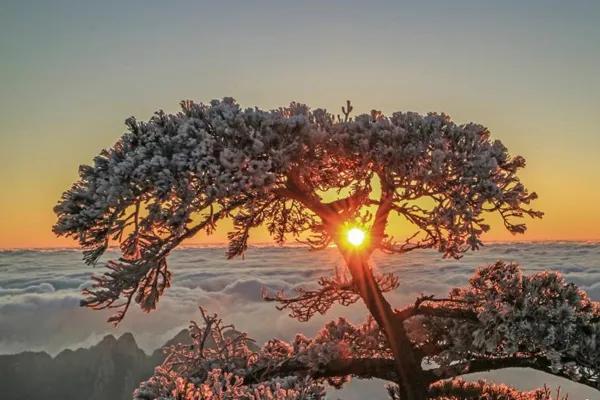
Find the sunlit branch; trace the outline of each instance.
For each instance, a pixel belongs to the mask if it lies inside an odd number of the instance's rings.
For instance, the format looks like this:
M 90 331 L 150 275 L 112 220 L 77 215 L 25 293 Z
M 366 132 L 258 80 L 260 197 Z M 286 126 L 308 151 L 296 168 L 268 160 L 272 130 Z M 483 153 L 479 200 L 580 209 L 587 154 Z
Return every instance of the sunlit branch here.
M 336 276 L 327 278 L 323 277 L 319 279 L 318 284 L 321 288 L 313 290 L 301 288 L 296 289 L 298 296 L 288 297 L 282 292 L 278 292 L 272 295 L 263 290 L 263 298 L 268 301 L 274 301 L 280 303 L 277 307 L 280 311 L 286 309 L 290 310 L 290 317 L 303 321 L 307 321 L 317 313 L 324 314 L 333 304 L 337 303 L 344 306 L 351 305 L 360 299 L 359 292 L 356 282 L 341 274 L 337 274 Z M 399 281 L 397 277 L 392 274 L 383 274 L 375 277 L 377 284 L 382 292 L 388 292 L 398 287 Z
M 418 315 L 422 315 L 434 317 L 455 318 L 470 321 L 478 321 L 477 313 L 463 300 L 449 299 L 437 299 L 432 296 L 420 296 L 413 305 L 396 311 L 395 315 L 399 320 L 404 321 Z
M 335 359 L 325 364 L 321 365 L 317 371 L 313 370 L 310 366 L 296 359 L 287 360 L 276 366 L 265 367 L 251 371 L 245 375 L 244 383 L 251 384 L 278 377 L 283 377 L 293 375 L 307 375 L 314 379 L 351 376 L 363 379 L 367 379 L 376 378 L 393 382 L 397 381 L 397 376 L 394 370 L 394 362 L 392 359 L 380 358 L 356 358 L 351 357 L 342 359 Z
M 435 239 L 432 235 L 427 235 L 424 239 L 414 240 L 421 232 L 417 232 L 402 242 L 395 241 L 393 238 L 388 238 L 381 243 L 379 247 L 383 252 L 391 254 L 395 253 L 398 254 L 403 254 L 414 250 L 421 249 L 431 248 L 435 243 Z
M 437 381 L 471 373 L 492 371 L 509 368 L 529 368 L 547 373 L 556 376 L 571 379 L 570 375 L 562 371 L 558 371 L 552 368 L 551 363 L 542 355 L 537 354 L 533 355 L 523 355 L 515 354 L 515 355 L 504 357 L 488 357 L 476 358 L 444 367 L 427 370 L 428 380 L 432 383 Z M 589 378 L 584 376 L 578 380 L 578 383 L 600 390 L 600 377 Z
M 386 236 L 385 232 L 387 225 L 389 213 L 393 209 L 394 191 L 394 187 L 389 182 L 386 176 L 381 173 L 378 173 L 381 187 L 381 193 L 371 230 L 371 239 L 373 248 L 380 248 Z
M 568 400 L 568 396 L 564 398 L 560 396 L 560 390 L 555 398 L 547 387 L 529 392 L 522 392 L 505 385 L 489 383 L 484 380 L 476 381 L 467 381 L 460 379 L 451 379 L 453 380 L 439 381 L 429 386 L 427 393 L 430 400 L 465 399 L 513 400 Z M 401 400 L 393 388 L 388 388 L 392 400 Z
M 450 299 L 423 298 L 407 309 L 395 311 L 382 293 L 398 286 L 398 280 L 391 275 L 375 276 L 369 258 L 375 249 L 390 253 L 404 253 L 419 249 L 437 249 L 446 257 L 459 258 L 464 252 L 481 246 L 481 235 L 489 229 L 482 214 L 487 211 L 497 212 L 510 232 L 522 233 L 526 227 L 515 219 L 543 215 L 527 206 L 537 197 L 521 184 L 516 172 L 526 164 L 522 157 L 510 155 L 500 141 L 492 140 L 488 129 L 475 123 L 455 124 L 447 114 L 394 113 L 387 116 L 377 110 L 350 119 L 351 102 L 342 109 L 343 118 L 297 103 L 271 111 L 241 107 L 230 97 L 204 104 L 185 101 L 179 114 L 156 113 L 148 122 L 126 121 L 127 131 L 112 148 L 102 151 L 89 166 L 80 167 L 80 178 L 62 197 L 55 209 L 58 219 L 53 232 L 80 240 L 87 263 L 94 263 L 106 250 L 112 237 L 121 244 L 122 258 L 108 263 L 107 273 L 94 279 L 94 286 L 84 290 L 84 304 L 94 308 L 117 308 L 122 311 L 110 320 L 120 322 L 133 300 L 145 311 L 151 311 L 171 281 L 166 259 L 174 248 L 201 231 L 214 232 L 217 222 L 233 216 L 234 227 L 228 235 L 230 257 L 244 255 L 252 228 L 264 225 L 279 245 L 291 236 L 318 250 L 335 242 L 352 279 L 323 278 L 318 289 L 302 289 L 292 298 L 280 293 L 270 297 L 297 318 L 306 320 L 316 313 L 324 313 L 334 304 L 350 305 L 361 298 L 376 323 L 363 327 L 377 346 L 375 352 L 364 352 L 367 341 L 356 346 L 355 337 L 338 338 L 337 333 L 357 332 L 342 321 L 329 327 L 315 340 L 298 336 L 293 346 L 273 342 L 260 361 L 274 367 L 272 358 L 304 351 L 307 346 L 316 353 L 304 352 L 301 357 L 317 357 L 313 367 L 346 357 L 349 347 L 363 359 L 378 354 L 394 360 L 393 368 L 403 400 L 424 400 L 426 395 L 421 358 L 441 349 L 449 350 L 438 359 L 443 366 L 450 355 L 458 362 L 468 359 L 460 346 L 478 352 L 502 353 L 506 344 L 518 349 L 532 341 L 525 329 L 521 342 L 509 336 L 498 338 L 486 330 L 460 335 L 480 322 L 482 309 L 489 311 L 485 324 L 495 323 L 495 308 L 485 309 L 485 304 L 504 305 L 506 300 L 487 288 L 469 292 L 470 299 L 489 294 L 476 305 L 459 303 L 461 292 L 453 293 Z M 242 362 L 257 368 L 256 357 L 240 340 L 217 354 L 203 348 L 193 367 L 204 376 L 186 375 L 181 387 L 175 369 L 162 371 L 163 397 L 199 389 L 195 383 L 234 391 L 241 388 L 233 375 Z M 576 327 L 588 341 L 588 310 L 576 308 L 587 303 L 583 295 L 560 283 L 556 277 L 534 277 L 565 294 L 566 309 L 578 316 Z M 385 232 L 392 212 L 405 218 L 419 230 L 406 240 L 396 241 Z M 294 381 L 286 396 L 322 398 L 322 381 Z M 519 277 L 513 266 L 496 264 L 485 271 L 498 286 L 508 271 Z M 420 341 L 411 336 L 406 327 L 422 322 L 425 337 Z M 382 184 L 379 199 L 370 198 L 374 178 Z M 195 349 L 181 348 L 182 363 L 188 362 Z M 330 347 L 328 341 L 336 342 L 334 357 L 323 359 Z M 543 322 L 552 325 L 564 320 L 561 313 Z M 327 203 L 322 198 L 334 193 L 342 197 Z M 271 380 L 263 389 L 272 392 L 278 384 Z M 593 367 L 595 360 L 584 353 L 581 358 Z M 193 223 L 195 215 L 208 212 L 197 225 Z M 587 342 L 569 343 L 576 349 L 587 347 Z M 217 334 L 213 339 L 226 344 Z M 557 364 L 561 371 L 570 367 Z M 531 284 L 530 292 L 540 287 Z

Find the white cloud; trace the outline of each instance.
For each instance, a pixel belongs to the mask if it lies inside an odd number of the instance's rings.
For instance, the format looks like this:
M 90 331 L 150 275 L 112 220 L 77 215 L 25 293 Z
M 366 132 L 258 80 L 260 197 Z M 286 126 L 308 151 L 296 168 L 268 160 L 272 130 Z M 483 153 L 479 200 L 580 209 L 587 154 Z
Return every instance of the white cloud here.
M 319 276 L 332 273 L 339 259 L 334 249 L 309 254 L 305 249 L 252 248 L 244 259 L 226 261 L 223 249 L 182 249 L 171 256 L 170 263 L 174 278 L 173 285 L 159 302 L 157 311 L 145 314 L 134 306 L 123 323 L 117 329 L 105 322 L 108 313 L 79 308 L 80 289 L 88 284 L 91 272 L 102 273 L 101 265 L 95 269 L 84 266 L 77 251 L 38 252 L 28 251 L 0 252 L 0 353 L 12 353 L 25 350 L 46 350 L 53 354 L 63 349 L 94 344 L 109 332 L 118 335 L 128 331 L 133 332 L 138 343 L 149 353 L 198 317 L 198 305 L 220 314 L 226 321 L 234 323 L 237 329 L 246 331 L 259 342 L 275 337 L 288 338 L 298 332 L 313 334 L 327 321 L 343 315 L 357 322 L 366 317 L 366 311 L 360 303 L 348 308 L 335 306 L 326 316 L 318 316 L 305 324 L 291 320 L 285 312 L 276 311 L 274 304 L 262 302 L 260 295 L 261 288 L 293 290 L 297 286 L 314 285 Z M 549 269 L 562 271 L 568 280 L 587 290 L 594 299 L 600 299 L 600 245 L 580 243 L 492 244 L 459 260 L 442 260 L 438 253 L 428 251 L 400 256 L 376 256 L 374 262 L 380 271 L 397 273 L 400 278 L 400 288 L 389 296 L 391 301 L 397 307 L 412 301 L 420 293 L 446 294 L 451 287 L 464 285 L 476 266 L 490 263 L 500 259 L 519 262 L 528 273 Z M 383 393 L 380 384 L 362 384 L 365 393 Z M 522 374 L 508 372 L 500 376 L 517 383 Z M 352 399 L 351 392 L 335 396 Z

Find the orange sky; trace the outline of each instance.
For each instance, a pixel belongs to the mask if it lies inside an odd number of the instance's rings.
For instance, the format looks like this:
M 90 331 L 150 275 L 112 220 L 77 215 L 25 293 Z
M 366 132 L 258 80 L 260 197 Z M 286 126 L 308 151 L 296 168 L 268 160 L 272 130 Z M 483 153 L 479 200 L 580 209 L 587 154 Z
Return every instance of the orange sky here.
M 542 220 L 527 220 L 529 231 L 524 235 L 513 236 L 505 230 L 497 216 L 491 216 L 492 229 L 483 239 L 488 240 L 600 240 L 600 213 L 593 211 L 596 204 L 600 204 L 599 189 L 589 183 L 592 177 L 571 178 L 565 173 L 561 178 L 560 165 L 556 165 L 549 173 L 536 176 L 535 172 L 541 168 L 530 167 L 523 175 L 527 185 L 538 190 L 540 197 L 535 206 L 547 213 Z M 51 231 L 51 227 L 54 222 L 52 207 L 63 189 L 67 187 L 77 168 L 76 163 L 65 161 L 71 168 L 62 179 L 53 175 L 52 170 L 57 166 L 50 166 L 48 175 L 36 182 L 28 181 L 13 181 L 13 191 L 19 195 L 13 197 L 4 195 L 0 200 L 0 209 L 14 211 L 3 213 L 0 226 L 0 246 L 4 248 L 27 247 L 59 247 L 76 245 L 72 240 L 63 238 L 56 238 Z M 208 237 L 200 235 L 187 244 L 206 244 L 222 243 L 226 241 L 226 234 L 231 225 L 229 221 L 225 221 L 215 235 Z M 408 223 L 398 217 L 390 221 L 389 232 L 399 238 L 412 233 L 413 229 Z M 258 228 L 253 231 L 252 243 L 270 242 L 266 229 Z M 0 179 L 10 180 L 10 177 L 0 175 Z
M 485 125 L 515 154 L 523 155 L 529 163 L 521 175 L 525 184 L 540 195 L 535 207 L 547 213 L 543 220 L 530 221 L 528 234 L 514 237 L 496 223 L 486 240 L 600 240 L 600 186 L 600 41 L 599 6 L 593 2 L 582 4 L 524 5 L 515 1 L 476 5 L 461 1 L 443 5 L 422 4 L 409 7 L 389 3 L 376 7 L 358 3 L 341 11 L 333 2 L 314 6 L 303 4 L 240 5 L 223 9 L 220 3 L 144 7 L 141 3 L 60 7 L 51 2 L 30 6 L 24 3 L 7 6 L 0 13 L 0 83 L 0 234 L 0 248 L 73 246 L 71 240 L 55 238 L 50 229 L 54 221 L 52 207 L 76 177 L 78 164 L 88 163 L 104 147 L 112 145 L 124 130 L 123 122 L 130 114 L 145 120 L 158 108 L 176 112 L 180 99 L 203 101 L 233 95 L 243 105 L 268 109 L 296 101 L 336 111 L 349 98 L 355 106 L 355 114 L 376 108 L 386 113 L 397 111 L 445 111 L 457 122 L 474 121 Z M 211 238 L 197 237 L 194 243 L 224 242 L 226 228 Z M 391 232 L 399 236 L 411 232 L 410 227 L 394 223 Z M 268 241 L 263 229 L 256 231 L 254 241 Z

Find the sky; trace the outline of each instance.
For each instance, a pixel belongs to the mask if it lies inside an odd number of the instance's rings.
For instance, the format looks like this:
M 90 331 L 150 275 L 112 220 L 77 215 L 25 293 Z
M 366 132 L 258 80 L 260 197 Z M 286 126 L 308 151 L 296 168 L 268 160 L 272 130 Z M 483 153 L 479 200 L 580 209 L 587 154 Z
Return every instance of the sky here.
M 112 145 L 124 131 L 123 120 L 132 115 L 145 120 L 156 110 L 177 111 L 180 100 L 206 101 L 227 96 L 235 97 L 242 105 L 268 109 L 298 101 L 336 111 L 349 98 L 359 113 L 375 109 L 388 113 L 401 110 L 446 112 L 459 122 L 475 121 L 489 127 L 494 137 L 502 140 L 512 153 L 523 155 L 529 163 L 521 175 L 526 185 L 541 196 L 535 206 L 547 213 L 543 220 L 529 221 L 529 233 L 515 238 L 496 223 L 486 240 L 600 240 L 600 188 L 597 184 L 600 171 L 600 5 L 599 1 L 503 1 L 351 2 L 302 2 L 102 1 L 1 1 L 0 10 L 0 248 L 74 246 L 70 239 L 57 239 L 50 230 L 55 218 L 51 210 L 64 190 L 76 179 L 78 165 L 89 162 L 101 149 Z M 226 228 L 212 238 L 195 238 L 195 243 L 224 242 Z M 267 241 L 264 230 L 257 232 L 254 241 Z

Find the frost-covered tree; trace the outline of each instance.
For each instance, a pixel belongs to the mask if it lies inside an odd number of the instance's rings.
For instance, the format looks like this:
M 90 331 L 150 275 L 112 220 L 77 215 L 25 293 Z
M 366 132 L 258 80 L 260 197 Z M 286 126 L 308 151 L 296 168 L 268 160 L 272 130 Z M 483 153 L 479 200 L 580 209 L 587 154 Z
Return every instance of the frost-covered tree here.
M 396 310 L 382 294 L 397 287 L 397 276 L 375 273 L 369 261 L 374 250 L 399 254 L 419 249 L 435 248 L 447 257 L 456 257 L 481 245 L 480 236 L 489 229 L 483 212 L 497 213 L 510 233 L 524 232 L 521 216 L 542 217 L 528 205 L 537 196 L 524 188 L 516 173 L 526 162 L 521 156 L 511 157 L 500 141 L 491 141 L 489 130 L 478 124 L 456 125 L 446 114 L 395 113 L 388 117 L 377 111 L 351 119 L 351 105 L 342 108 L 342 117 L 295 103 L 277 110 L 243 109 L 230 98 L 206 104 L 182 102 L 182 112 L 172 115 L 159 112 L 147 122 L 126 121 L 128 130 L 117 143 L 94 159 L 94 166 L 81 166 L 79 179 L 55 207 L 58 218 L 54 232 L 79 239 L 86 263 L 95 264 L 113 240 L 121 244 L 122 258 L 107 263 L 108 272 L 96 277 L 93 287 L 84 290 L 86 307 L 118 309 L 111 321 L 119 323 L 134 300 L 144 311 L 152 310 L 171 280 L 166 257 L 183 241 L 202 232 L 210 235 L 221 220 L 232 217 L 235 227 L 229 234 L 228 258 L 244 254 L 252 227 L 265 226 L 278 244 L 292 237 L 316 249 L 336 245 L 345 261 L 347 272 L 320 279 L 318 289 L 306 289 L 289 298 L 285 293 L 266 294 L 265 299 L 279 302 L 295 319 L 306 320 L 338 303 L 348 305 L 362 299 L 371 316 L 364 325 L 354 326 L 343 320 L 330 323 L 313 339 L 298 336 L 292 343 L 272 340 L 256 352 L 249 349 L 246 335 L 230 337 L 218 318 L 203 314 L 205 327 L 193 326 L 193 347 L 176 347 L 158 373 L 135 393 L 138 398 L 208 399 L 235 398 L 262 399 L 322 398 L 324 381 L 339 386 L 350 376 L 377 377 L 394 382 L 389 395 L 399 399 L 460 398 L 467 393 L 489 393 L 488 398 L 545 398 L 541 393 L 505 395 L 509 389 L 449 380 L 466 372 L 524 365 L 598 386 L 598 309 L 585 295 L 552 273 L 524 278 L 515 266 L 500 263 L 480 271 L 468 288 L 453 291 L 447 299 L 419 298 L 412 307 Z M 386 230 L 392 213 L 414 223 L 416 234 L 396 240 Z M 216 348 L 205 347 L 207 337 L 212 337 Z M 424 367 L 427 360 L 436 368 Z

